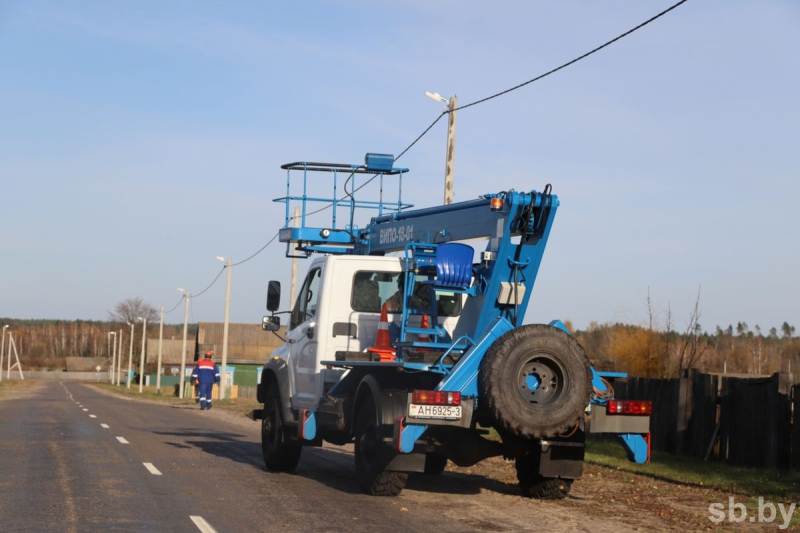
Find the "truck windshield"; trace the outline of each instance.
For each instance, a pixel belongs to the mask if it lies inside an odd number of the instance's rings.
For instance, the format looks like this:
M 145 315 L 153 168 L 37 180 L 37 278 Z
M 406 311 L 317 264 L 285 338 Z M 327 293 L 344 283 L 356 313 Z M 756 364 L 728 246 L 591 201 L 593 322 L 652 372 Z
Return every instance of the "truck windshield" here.
M 404 274 L 395 272 L 360 271 L 355 274 L 352 286 L 351 306 L 354 311 L 380 313 L 384 304 L 388 302 L 390 312 L 400 312 L 402 304 L 402 286 Z M 437 297 L 437 312 L 439 316 L 459 316 L 462 306 L 462 296 L 458 294 L 445 292 L 438 292 Z M 429 308 L 429 288 L 416 281 L 414 293 L 411 298 L 411 308 L 424 309 Z

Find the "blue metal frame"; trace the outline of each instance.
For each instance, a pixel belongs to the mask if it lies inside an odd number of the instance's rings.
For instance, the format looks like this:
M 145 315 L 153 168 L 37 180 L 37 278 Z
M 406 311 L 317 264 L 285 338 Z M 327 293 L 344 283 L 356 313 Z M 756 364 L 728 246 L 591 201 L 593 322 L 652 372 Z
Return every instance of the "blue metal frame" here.
M 407 168 L 387 168 L 390 156 L 382 154 L 367 154 L 367 163 L 379 164 L 373 168 L 363 165 L 298 162 L 286 164 L 281 167 L 287 171 L 285 196 L 273 199 L 274 202 L 285 204 L 285 219 L 284 226 L 279 235 L 279 241 L 287 243 L 287 257 L 305 257 L 314 252 L 343 254 L 350 253 L 360 237 L 358 228 L 353 225 L 353 215 L 357 209 L 377 211 L 378 217 L 388 213 L 400 212 L 414 205 L 402 202 L 402 174 L 408 172 Z M 345 189 L 343 196 L 338 195 L 339 174 L 345 174 L 351 182 L 351 191 L 357 190 L 356 175 L 373 173 L 373 177 L 379 177 L 379 190 L 378 199 L 372 200 L 357 199 L 354 193 L 349 195 Z M 326 172 L 332 174 L 332 195 L 328 197 L 313 195 L 309 195 L 309 172 Z M 310 227 L 306 218 L 315 212 L 309 210 L 309 203 L 315 207 L 327 203 L 331 209 L 331 224 L 327 227 Z M 384 180 L 385 176 L 398 176 L 398 191 L 396 201 L 384 201 Z M 302 195 L 293 195 L 291 189 L 292 171 L 302 171 Z M 341 206 L 348 209 L 349 223 L 342 229 L 337 226 L 338 211 Z M 292 205 L 299 205 L 301 211 L 299 227 L 295 228 L 292 222 Z M 301 251 L 304 255 L 296 255 L 295 250 Z

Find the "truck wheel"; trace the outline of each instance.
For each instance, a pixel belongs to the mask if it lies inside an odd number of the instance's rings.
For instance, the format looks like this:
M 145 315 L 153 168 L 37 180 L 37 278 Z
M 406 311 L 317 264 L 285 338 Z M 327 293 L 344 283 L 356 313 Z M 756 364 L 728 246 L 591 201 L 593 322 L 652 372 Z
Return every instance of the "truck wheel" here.
M 295 470 L 299 461 L 302 449 L 300 445 L 289 441 L 286 436 L 281 407 L 279 393 L 276 386 L 274 384 L 266 386 L 264 410 L 261 429 L 262 445 L 262 452 L 266 468 L 272 471 L 283 472 L 290 472 Z
M 531 455 L 518 457 L 515 462 L 517 476 L 521 490 L 524 496 L 539 499 L 562 499 L 566 497 L 570 491 L 573 480 L 567 479 L 544 477 L 538 474 L 538 466 Z
M 582 416 L 589 401 L 591 390 L 591 372 L 590 363 L 583 349 L 572 336 L 559 329 L 544 325 L 526 325 L 511 331 L 499 338 L 489 349 L 481 365 L 480 376 L 480 390 L 491 415 L 500 427 L 514 435 L 527 438 L 542 438 L 553 437 L 574 427 Z
M 406 472 L 384 471 L 386 454 L 388 450 L 383 441 L 375 407 L 372 399 L 367 396 L 362 403 L 355 425 L 355 461 L 356 477 L 360 486 L 367 494 L 383 496 L 397 496 L 405 486 L 408 476 Z
M 433 453 L 427 453 L 425 458 L 424 473 L 427 475 L 439 475 L 444 471 L 448 461 L 447 457 Z

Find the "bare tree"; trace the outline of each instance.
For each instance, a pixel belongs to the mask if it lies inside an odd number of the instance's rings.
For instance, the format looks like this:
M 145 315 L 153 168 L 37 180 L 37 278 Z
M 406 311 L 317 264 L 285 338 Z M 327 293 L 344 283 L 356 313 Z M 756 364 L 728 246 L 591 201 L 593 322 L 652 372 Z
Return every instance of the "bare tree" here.
M 685 371 L 694 366 L 703 356 L 708 348 L 708 344 L 702 337 L 702 329 L 699 323 L 701 313 L 699 305 L 700 297 L 700 288 L 698 288 L 697 298 L 691 313 L 687 328 L 678 348 L 679 377 L 684 375 Z
M 126 323 L 127 322 L 134 322 L 138 317 L 146 318 L 148 322 L 156 322 L 159 318 L 157 309 L 144 301 L 142 298 L 129 298 L 122 301 L 115 305 L 113 311 L 109 311 L 109 319 L 113 321 Z

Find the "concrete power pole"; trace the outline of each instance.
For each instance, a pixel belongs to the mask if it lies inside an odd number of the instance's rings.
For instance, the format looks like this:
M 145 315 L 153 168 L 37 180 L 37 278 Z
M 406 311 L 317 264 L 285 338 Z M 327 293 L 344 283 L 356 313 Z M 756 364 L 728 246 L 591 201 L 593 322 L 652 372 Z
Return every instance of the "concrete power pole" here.
M 289 309 L 291 312 L 295 301 L 296 293 L 297 274 L 298 266 L 298 258 L 294 257 L 292 260 L 292 264 L 289 300 Z M 299 227 L 300 221 L 300 208 L 295 206 L 294 217 L 294 227 Z
M 221 378 L 219 390 L 219 400 L 225 399 L 226 395 L 227 381 L 227 371 L 226 371 L 228 347 L 229 317 L 231 280 L 232 259 L 228 258 L 226 263 L 227 275 L 225 303 L 223 333 L 223 337 Z
M 116 385 L 119 387 L 121 378 L 121 370 L 122 362 L 121 364 L 123 341 L 122 334 L 123 336 L 123 330 L 121 329 L 119 330 L 118 345 L 118 365 L 116 371 L 117 374 L 116 379 Z
M 142 344 L 140 358 L 139 383 L 139 391 L 140 395 L 143 391 L 143 387 L 145 378 L 144 372 L 145 354 L 146 332 L 147 319 L 142 317 L 143 327 L 142 340 Z
M 113 334 L 114 338 L 112 349 L 112 362 L 110 376 L 110 383 L 113 385 L 115 381 L 115 376 L 119 364 L 117 361 L 117 333 L 113 331 L 108 333 L 109 340 Z
M 126 380 L 126 386 L 129 390 L 131 387 L 131 377 L 132 361 L 132 357 L 134 342 L 134 331 L 135 323 L 128 323 L 131 327 L 131 334 L 128 365 L 128 370 Z
M 179 398 L 184 398 L 184 379 L 186 362 L 187 335 L 189 306 L 190 296 L 190 290 L 185 290 L 185 302 L 184 317 L 183 338 L 179 383 Z
M 454 191 L 454 170 L 455 148 L 456 126 L 456 118 L 457 96 L 453 95 L 448 102 L 448 131 L 446 153 L 445 184 L 444 195 L 444 203 L 448 205 L 453 203 Z
M 2 380 L 2 375 L 3 359 L 5 351 L 5 343 L 6 329 L 10 326 L 6 325 L 2 328 L 3 333 L 2 338 L 2 348 L 0 348 L 0 383 Z
M 157 367 L 157 377 L 156 382 L 157 392 L 160 396 L 161 373 L 162 361 L 163 330 L 164 314 L 164 308 L 162 305 L 160 312 L 160 319 L 159 342 L 158 354 Z

